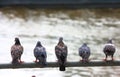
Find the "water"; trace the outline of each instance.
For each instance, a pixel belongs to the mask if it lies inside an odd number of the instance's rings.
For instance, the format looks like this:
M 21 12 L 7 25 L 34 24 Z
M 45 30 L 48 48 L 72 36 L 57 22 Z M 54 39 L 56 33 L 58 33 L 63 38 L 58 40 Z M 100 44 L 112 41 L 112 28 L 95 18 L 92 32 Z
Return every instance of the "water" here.
M 43 46 L 46 47 L 47 53 L 48 58 L 47 59 L 48 62 L 52 62 L 56 61 L 56 57 L 54 52 L 54 48 L 58 41 L 58 38 L 62 36 L 64 39 L 65 44 L 68 46 L 68 51 L 69 49 L 68 56 L 68 61 L 78 61 L 81 59 L 78 55 L 78 49 L 84 42 L 88 43 L 92 53 L 90 57 L 91 60 L 102 60 L 105 56 L 103 52 L 102 52 L 104 45 L 107 41 L 108 39 L 112 38 L 117 48 L 117 50 L 115 54 L 115 60 L 119 60 L 120 56 L 119 52 L 120 48 L 120 30 L 120 20 L 119 9 L 105 9 L 99 10 L 101 9 L 95 10 L 96 9 L 87 10 L 89 9 L 69 10 L 52 10 L 48 9 L 48 10 L 41 9 L 37 9 L 33 10 L 34 9 L 20 8 L 2 8 L 4 9 L 0 9 L 0 41 L 1 45 L 0 46 L 0 55 L 1 53 L 0 59 L 0 63 L 10 63 L 11 61 L 10 49 L 11 47 L 14 43 L 14 39 L 15 37 L 19 37 L 22 45 L 24 46 L 24 54 L 22 55 L 22 59 L 26 62 L 33 62 L 35 59 L 33 54 L 33 50 L 38 40 L 42 42 Z M 120 68 L 118 67 L 68 67 L 65 72 L 61 72 L 56 68 L 42 68 L 12 69 L 1 69 L 0 72 L 1 77 L 8 77 L 6 76 L 15 77 L 31 77 L 32 75 L 36 75 L 36 77 L 46 77 L 53 76 L 53 75 L 57 77 L 119 77 Z

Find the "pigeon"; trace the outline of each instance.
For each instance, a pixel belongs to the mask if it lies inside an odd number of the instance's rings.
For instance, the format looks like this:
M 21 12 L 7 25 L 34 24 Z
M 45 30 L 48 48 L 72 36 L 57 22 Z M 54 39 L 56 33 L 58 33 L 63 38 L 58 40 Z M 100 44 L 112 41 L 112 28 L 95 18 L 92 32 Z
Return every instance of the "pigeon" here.
M 12 64 L 16 64 L 24 62 L 22 60 L 21 62 L 21 57 L 23 53 L 23 47 L 20 42 L 19 38 L 16 37 L 15 39 L 15 43 L 11 48 L 11 52 L 12 60 Z
M 58 60 L 59 68 L 60 71 L 65 71 L 65 66 L 68 52 L 67 46 L 63 43 L 63 38 L 61 37 L 60 36 L 58 44 L 55 46 L 55 53 Z
M 112 56 L 111 57 L 112 62 L 114 60 L 113 56 L 116 50 L 115 46 L 112 41 L 112 38 L 110 41 L 109 39 L 106 45 L 105 43 L 105 46 L 103 50 L 103 51 L 105 55 L 106 56 L 104 60 L 107 61 L 108 56 Z
M 34 55 L 36 59 L 35 62 L 36 62 L 42 65 L 43 66 L 47 65 L 46 64 L 46 61 L 47 55 L 45 47 L 43 47 L 40 41 L 38 41 L 35 48 L 34 49 Z
M 88 62 L 89 60 L 90 55 L 91 53 L 90 49 L 85 42 L 79 49 L 79 56 L 83 57 L 82 58 L 83 63 L 84 62 Z

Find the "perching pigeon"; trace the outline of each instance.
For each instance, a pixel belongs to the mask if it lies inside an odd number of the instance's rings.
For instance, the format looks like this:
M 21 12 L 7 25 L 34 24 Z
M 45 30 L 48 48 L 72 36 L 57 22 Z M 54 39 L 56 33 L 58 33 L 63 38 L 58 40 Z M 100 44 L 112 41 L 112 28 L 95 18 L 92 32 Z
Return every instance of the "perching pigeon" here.
M 21 58 L 22 53 L 23 55 L 23 47 L 20 42 L 19 38 L 15 38 L 15 43 L 11 48 L 12 63 L 15 64 L 22 63 Z
M 111 59 L 114 60 L 113 57 L 114 54 L 116 50 L 114 44 L 113 45 L 112 40 L 109 40 L 107 43 L 107 45 L 106 43 L 104 48 L 103 51 L 104 52 L 106 56 L 104 60 L 107 61 L 107 57 L 110 56 L 111 56 Z
M 41 64 L 43 66 L 47 65 L 46 64 L 46 60 L 47 56 L 45 47 L 43 47 L 40 41 L 38 41 L 35 48 L 34 49 L 34 55 L 36 59 L 35 63 L 36 62 L 37 62 Z
M 56 47 L 55 45 L 55 53 L 58 60 L 59 66 L 59 70 L 61 71 L 65 71 L 65 65 L 67 57 L 68 51 L 67 47 L 63 42 L 63 38 L 61 37 L 60 36 L 58 44 L 57 45 Z
M 90 49 L 85 42 L 79 49 L 79 56 L 83 57 L 82 58 L 83 63 L 84 62 L 88 62 L 89 60 L 90 53 Z

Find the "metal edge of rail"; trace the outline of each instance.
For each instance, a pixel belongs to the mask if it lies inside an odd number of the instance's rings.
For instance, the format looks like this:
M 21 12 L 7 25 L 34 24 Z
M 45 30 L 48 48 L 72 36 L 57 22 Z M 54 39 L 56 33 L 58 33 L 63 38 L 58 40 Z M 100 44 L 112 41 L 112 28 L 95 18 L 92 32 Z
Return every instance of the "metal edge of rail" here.
M 94 67 L 107 66 L 120 66 L 120 61 L 91 61 L 89 62 L 66 62 L 66 67 Z M 5 64 L 0 64 L 0 69 L 5 69 L 12 68 L 16 69 L 14 68 L 48 68 L 59 67 L 58 63 L 56 62 L 47 62 L 46 66 L 43 66 L 38 63 L 34 63 L 30 62 L 32 63 L 27 63 L 17 64 L 5 63 L 7 64 L 3 63 Z

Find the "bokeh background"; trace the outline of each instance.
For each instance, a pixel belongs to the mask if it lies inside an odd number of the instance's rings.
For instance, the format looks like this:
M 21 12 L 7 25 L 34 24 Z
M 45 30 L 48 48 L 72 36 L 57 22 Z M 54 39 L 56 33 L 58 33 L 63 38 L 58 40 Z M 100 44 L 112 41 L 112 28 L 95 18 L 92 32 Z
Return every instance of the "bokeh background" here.
M 116 47 L 116 52 L 114 56 L 115 60 L 120 60 L 120 52 L 119 54 L 120 46 L 120 9 L 73 9 L 75 10 L 69 9 L 30 9 L 23 7 L 9 7 L 5 8 L 1 8 L 0 11 L 0 63 L 11 63 L 11 59 L 10 50 L 11 47 L 14 43 L 14 39 L 15 37 L 19 37 L 22 45 L 24 46 L 24 52 L 22 56 L 22 60 L 26 62 L 33 62 L 35 59 L 33 54 L 33 50 L 38 40 L 42 42 L 43 46 L 46 47 L 47 53 L 47 61 L 50 62 L 55 62 L 56 60 L 55 51 L 54 53 L 54 48 L 58 41 L 58 37 L 63 37 L 65 43 L 68 47 L 68 61 L 72 62 L 73 61 L 78 61 L 81 59 L 78 54 L 78 49 L 83 43 L 87 43 L 88 45 L 91 49 L 91 53 L 90 60 L 102 60 L 105 56 L 102 50 L 103 50 L 104 45 L 107 41 L 107 40 L 112 38 Z M 61 72 L 56 68 L 34 68 L 14 69 L 0 69 L 0 77 L 31 77 L 33 74 L 37 77 L 53 77 L 51 76 L 60 77 L 119 77 L 120 73 L 120 67 L 113 66 L 115 67 L 68 67 L 65 72 Z

